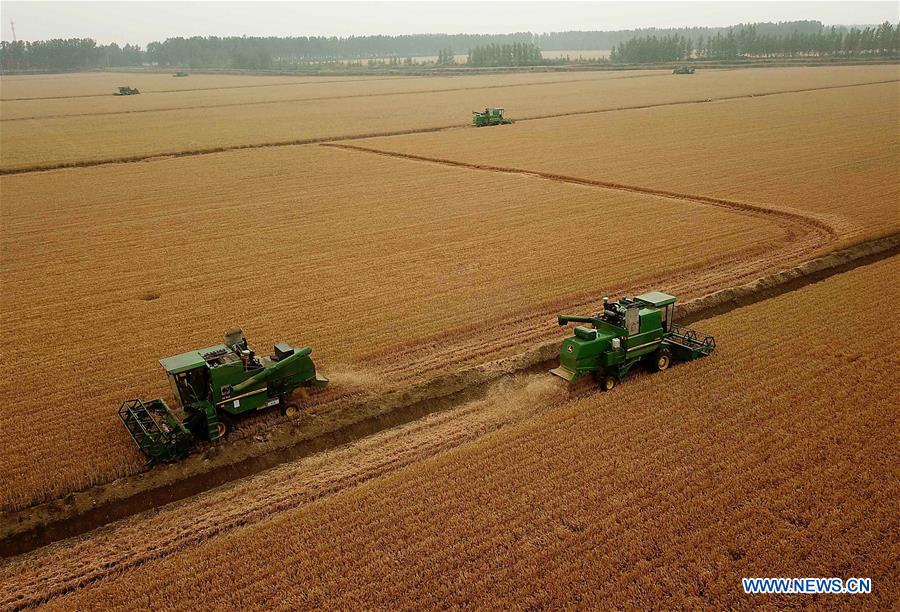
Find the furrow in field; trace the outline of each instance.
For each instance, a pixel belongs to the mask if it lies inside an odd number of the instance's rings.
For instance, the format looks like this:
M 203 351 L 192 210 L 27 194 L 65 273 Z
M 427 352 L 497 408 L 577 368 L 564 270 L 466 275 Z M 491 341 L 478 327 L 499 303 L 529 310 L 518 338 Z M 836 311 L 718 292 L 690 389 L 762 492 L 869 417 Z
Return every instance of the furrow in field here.
M 235 150 L 256 149 L 304 145 L 392 136 L 437 132 L 468 127 L 458 123 L 401 130 L 389 130 L 340 136 L 326 136 L 240 144 L 174 150 L 169 152 L 141 154 L 106 158 L 0 168 L 0 176 L 41 172 L 71 168 L 80 168 L 151 161 L 180 157 L 199 156 Z M 569 116 L 619 112 L 676 106 L 714 103 L 735 100 L 857 87 L 862 87 L 887 83 L 898 82 L 897 78 L 892 80 L 836 85 L 769 92 L 665 102 L 630 106 L 626 105 L 601 109 L 544 114 L 537 114 L 518 118 L 517 121 L 536 121 Z M 405 95 L 403 94 L 384 94 L 388 95 Z

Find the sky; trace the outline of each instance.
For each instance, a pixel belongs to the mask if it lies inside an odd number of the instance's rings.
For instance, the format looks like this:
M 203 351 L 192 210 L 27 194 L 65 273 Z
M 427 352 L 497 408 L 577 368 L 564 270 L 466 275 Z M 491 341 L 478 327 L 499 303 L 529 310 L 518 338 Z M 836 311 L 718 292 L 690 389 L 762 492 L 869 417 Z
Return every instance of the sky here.
M 520 2 L 240 2 L 12 1 L 0 1 L 0 32 L 3 40 L 12 40 L 10 21 L 14 21 L 17 39 L 32 40 L 55 38 L 90 37 L 100 43 L 141 44 L 176 36 L 210 35 L 225 36 L 341 36 L 374 34 L 449 33 L 505 33 L 521 31 L 614 30 L 644 27 L 701 26 L 725 26 L 743 22 L 815 19 L 827 24 L 850 25 L 900 21 L 900 2 L 738 1 L 698 2 Z

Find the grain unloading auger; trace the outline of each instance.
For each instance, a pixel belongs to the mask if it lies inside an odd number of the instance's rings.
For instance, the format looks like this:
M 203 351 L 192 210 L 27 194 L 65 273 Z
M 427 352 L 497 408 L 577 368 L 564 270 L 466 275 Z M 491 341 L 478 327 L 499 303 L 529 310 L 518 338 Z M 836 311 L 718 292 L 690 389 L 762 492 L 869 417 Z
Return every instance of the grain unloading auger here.
M 688 361 L 711 354 L 715 349 L 714 337 L 675 324 L 673 320 L 676 297 L 656 291 L 631 298 L 626 297 L 614 303 L 603 297 L 603 311 L 593 316 L 559 315 L 558 320 L 560 326 L 570 323 L 586 323 L 593 327 L 576 326 L 573 336 L 563 341 L 560 350 L 560 366 L 550 372 L 570 382 L 574 382 L 588 375 L 594 376 L 604 390 L 611 390 L 638 363 L 646 363 L 653 372 L 668 369 L 673 358 L 680 361 Z
M 299 387 L 326 387 L 329 381 L 318 373 L 310 356 L 312 347 L 294 348 L 282 342 L 277 343 L 271 356 L 258 357 L 249 347 L 240 329 L 225 333 L 225 343 L 162 359 L 160 363 L 166 371 L 175 400 L 181 405 L 186 416 L 181 421 L 161 398 L 146 402 L 139 400 L 126 400 L 120 407 L 119 416 L 140 450 L 152 460 L 171 461 L 186 455 L 197 439 L 217 440 L 227 435 L 232 426 L 232 418 L 275 406 L 285 415 L 293 417 L 299 413 L 299 406 L 289 400 L 291 395 Z

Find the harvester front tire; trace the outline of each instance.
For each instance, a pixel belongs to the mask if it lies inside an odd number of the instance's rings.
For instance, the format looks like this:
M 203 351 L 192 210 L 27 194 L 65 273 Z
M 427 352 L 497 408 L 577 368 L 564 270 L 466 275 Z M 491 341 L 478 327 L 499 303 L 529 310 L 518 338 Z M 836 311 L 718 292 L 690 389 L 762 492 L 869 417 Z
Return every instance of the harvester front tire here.
M 617 379 L 612 376 L 606 376 L 600 380 L 601 389 L 606 392 L 610 391 L 614 389 L 617 383 Z
M 666 370 L 671 364 L 671 355 L 668 349 L 661 349 L 654 354 L 651 364 L 651 369 L 655 372 Z
M 287 417 L 292 419 L 297 418 L 300 414 L 300 408 L 298 404 L 294 403 L 289 403 L 285 405 L 283 413 Z
M 218 435 L 217 440 L 221 440 L 229 435 L 233 428 L 233 423 L 229 416 L 223 415 L 219 415 L 218 418 L 218 425 L 217 423 Z

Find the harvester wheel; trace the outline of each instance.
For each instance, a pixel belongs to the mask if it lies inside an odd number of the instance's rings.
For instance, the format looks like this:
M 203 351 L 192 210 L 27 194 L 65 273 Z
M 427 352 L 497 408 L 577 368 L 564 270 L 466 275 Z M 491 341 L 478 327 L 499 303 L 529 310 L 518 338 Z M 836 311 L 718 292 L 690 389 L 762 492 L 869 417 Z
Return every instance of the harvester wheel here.
M 223 414 L 219 414 L 218 417 L 217 427 L 218 435 L 217 440 L 223 439 L 231 432 L 233 428 L 233 424 L 231 418 Z
M 653 371 L 658 372 L 667 369 L 671 363 L 671 355 L 668 349 L 662 348 L 654 354 L 652 363 L 651 364 Z
M 284 411 L 284 415 L 292 419 L 298 417 L 300 414 L 300 407 L 295 403 L 289 403 L 285 405 Z
M 616 377 L 610 376 L 605 376 L 601 381 L 601 387 L 603 391 L 610 391 L 616 387 L 617 381 Z

